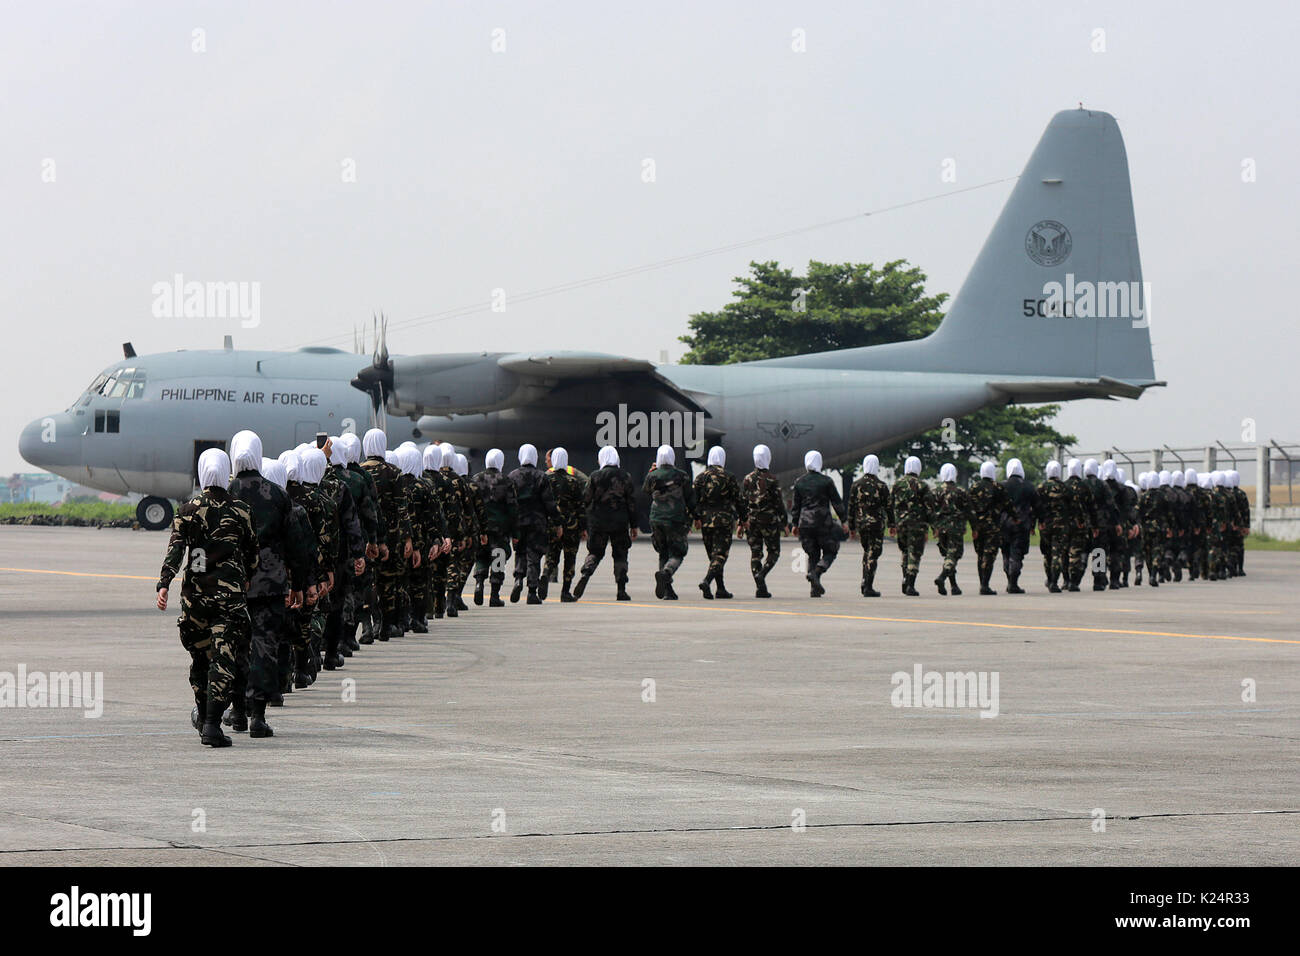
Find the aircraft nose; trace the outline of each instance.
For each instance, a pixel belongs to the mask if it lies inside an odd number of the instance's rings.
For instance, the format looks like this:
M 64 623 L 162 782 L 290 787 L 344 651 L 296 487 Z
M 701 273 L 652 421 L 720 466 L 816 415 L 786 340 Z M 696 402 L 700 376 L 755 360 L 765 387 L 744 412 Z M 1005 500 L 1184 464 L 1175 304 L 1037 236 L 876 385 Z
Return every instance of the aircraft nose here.
M 19 437 L 19 453 L 24 460 L 37 467 L 48 468 L 59 465 L 80 463 L 80 436 L 76 431 L 70 418 L 65 414 L 56 414 L 34 420 L 23 429 Z

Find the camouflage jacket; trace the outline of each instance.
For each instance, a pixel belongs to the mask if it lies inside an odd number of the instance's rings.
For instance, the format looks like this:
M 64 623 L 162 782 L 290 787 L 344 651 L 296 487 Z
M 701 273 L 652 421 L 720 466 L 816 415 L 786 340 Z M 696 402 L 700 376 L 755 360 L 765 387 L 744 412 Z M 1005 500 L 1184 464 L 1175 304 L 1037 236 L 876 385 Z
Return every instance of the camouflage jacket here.
M 515 486 L 518 530 L 546 530 L 550 525 L 559 523 L 561 517 L 550 482 L 545 474 L 534 465 L 522 465 L 510 472 L 509 480 Z
M 310 536 L 305 545 L 313 552 L 313 582 L 327 579 L 328 573 L 334 569 L 337 556 L 337 528 L 332 526 L 337 523 L 337 512 L 326 495 L 321 493 L 318 486 L 311 486 L 296 480 L 289 480 L 286 490 L 291 500 L 304 511 L 307 521 L 306 533 Z
M 326 469 L 319 486 L 333 498 L 338 517 L 339 546 L 337 550 L 335 569 L 342 572 L 345 565 L 364 556 L 365 540 L 349 485 L 346 471 L 340 466 L 333 466 Z
M 1239 533 L 1250 528 L 1250 500 L 1248 495 L 1237 486 L 1229 489 L 1231 499 L 1235 504 L 1234 523 Z
M 459 485 L 450 479 L 441 469 L 425 472 L 422 479 L 427 483 L 443 517 L 443 536 L 457 542 L 468 536 L 465 526 L 464 503 Z
M 1208 521 L 1208 493 L 1197 485 L 1187 487 L 1186 491 L 1189 501 L 1189 530 L 1196 535 L 1204 532 Z
M 475 485 L 469 477 L 456 474 L 454 480 L 460 502 L 462 514 L 462 527 L 466 532 L 466 536 L 472 539 L 487 533 L 487 517 L 484 497 L 479 487 Z
M 210 487 L 180 506 L 174 519 L 166 555 L 156 589 L 169 588 L 190 551 L 181 595 L 191 601 L 211 601 L 241 607 L 245 602 L 245 591 L 258 566 L 259 550 L 251 513 L 242 502 L 231 499 L 225 489 Z
M 1106 483 L 1110 486 L 1116 505 L 1120 523 L 1126 530 L 1137 523 L 1137 496 L 1133 489 L 1115 479 L 1107 479 Z
M 1038 485 L 1035 507 L 1035 516 L 1042 529 L 1056 532 L 1063 532 L 1074 526 L 1078 517 L 1075 500 L 1064 482 L 1058 478 L 1050 478 Z
M 986 533 L 1000 533 L 1006 513 L 1013 507 L 1005 488 L 992 479 L 978 477 L 972 484 L 969 490 L 969 496 L 971 508 L 971 526 L 973 532 Z
M 709 466 L 694 478 L 694 490 L 697 501 L 696 512 L 703 528 L 734 529 L 736 522 L 745 518 L 745 502 L 740 493 L 740 487 L 734 476 L 720 466 Z
M 851 531 L 882 534 L 889 523 L 889 514 L 890 492 L 889 487 L 875 475 L 865 473 L 851 485 L 848 500 L 848 524 Z
M 606 466 L 598 469 L 590 475 L 583 493 L 583 502 L 586 509 L 588 529 L 605 532 L 620 531 L 637 525 L 636 491 L 632 476 L 619 466 Z
M 369 474 L 356 463 L 351 463 L 345 467 L 339 467 L 340 477 L 347 485 L 349 491 L 352 495 L 358 518 L 366 545 L 376 545 L 380 543 L 380 532 L 382 525 L 382 517 L 373 481 Z
M 943 532 L 958 535 L 964 535 L 968 523 L 971 519 L 971 503 L 967 492 L 954 481 L 948 481 L 940 484 L 933 492 L 933 505 L 931 525 L 936 534 Z
M 930 524 L 933 507 L 932 495 L 927 485 L 917 476 L 905 474 L 895 482 L 891 490 L 889 508 L 889 527 L 894 528 L 924 528 Z
M 563 469 L 550 468 L 546 473 L 560 515 L 559 524 L 567 530 L 581 530 L 585 528 L 586 521 L 585 510 L 583 501 L 586 484 L 586 476 L 570 465 Z
M 670 465 L 656 467 L 648 474 L 642 489 L 651 499 L 650 518 L 651 524 L 682 525 L 689 526 L 696 512 L 697 504 L 693 483 L 688 473 Z
M 410 512 L 413 534 L 413 549 L 426 553 L 435 541 L 440 542 L 444 535 L 444 516 L 435 498 L 430 484 L 420 478 L 404 473 L 400 480 L 407 499 Z
M 793 499 L 791 511 L 791 523 L 797 527 L 800 533 L 827 533 L 838 529 L 836 524 L 847 521 L 848 516 L 840 494 L 833 481 L 822 473 L 808 471 L 793 484 Z M 832 518 L 832 511 L 839 518 L 838 523 Z
M 1138 512 L 1140 521 L 1145 531 L 1163 530 L 1167 523 L 1167 508 L 1165 498 L 1159 492 L 1159 488 L 1149 488 L 1140 495 L 1138 502 Z
M 1084 481 L 1093 497 L 1094 504 L 1093 519 L 1096 527 L 1102 530 L 1113 529 L 1115 525 L 1119 524 L 1119 513 L 1111 489 L 1097 476 L 1085 477 Z
M 390 551 L 400 550 L 403 540 L 413 536 L 407 501 L 400 485 L 400 470 L 377 456 L 369 456 L 360 465 L 369 475 L 373 482 L 378 503 L 380 518 L 377 543 L 387 545 Z
M 1095 527 L 1095 501 L 1090 490 L 1081 477 L 1070 477 L 1064 482 L 1070 497 L 1076 529 L 1090 530 Z
M 1037 510 L 1037 491 L 1031 483 L 1019 475 L 1011 475 L 1001 484 L 1006 492 L 1009 506 L 1006 513 L 1003 527 L 1009 532 L 1033 531 L 1035 525 Z
M 499 537 L 516 538 L 518 533 L 518 514 L 517 487 L 509 477 L 498 469 L 488 468 L 474 476 L 473 483 L 482 504 L 484 515 L 483 533 Z
M 265 598 L 280 597 L 292 590 L 303 590 L 307 585 L 310 572 L 301 550 L 301 536 L 294 538 L 295 523 L 292 513 L 292 503 L 288 495 L 273 482 L 265 478 L 256 470 L 246 469 L 232 478 L 228 490 L 231 497 L 244 503 L 251 513 L 259 548 L 257 569 L 249 583 L 248 598 Z
M 752 470 L 743 480 L 741 490 L 746 526 L 756 530 L 781 530 L 790 524 L 789 517 L 779 482 L 767 468 Z

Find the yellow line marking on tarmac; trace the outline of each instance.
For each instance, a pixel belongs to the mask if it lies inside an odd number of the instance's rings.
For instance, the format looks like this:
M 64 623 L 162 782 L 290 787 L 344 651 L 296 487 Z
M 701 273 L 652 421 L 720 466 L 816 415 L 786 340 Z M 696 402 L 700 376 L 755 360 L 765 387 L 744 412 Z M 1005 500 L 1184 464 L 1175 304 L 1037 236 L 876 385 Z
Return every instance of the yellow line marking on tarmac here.
M 156 577 L 118 574 L 37 569 L 1 567 L 0 571 L 60 575 L 93 577 L 156 581 Z
M 631 602 L 601 602 L 589 601 L 584 603 L 614 606 L 685 610 L 696 610 L 767 615 L 916 624 L 951 625 L 1000 629 L 1170 637 L 1300 645 L 1300 640 L 1228 635 L 1218 635 L 1124 629 L 1083 627 L 1059 625 L 1036 625 L 973 621 L 904 618 L 797 611 L 788 611 L 694 605 L 653 605 Z

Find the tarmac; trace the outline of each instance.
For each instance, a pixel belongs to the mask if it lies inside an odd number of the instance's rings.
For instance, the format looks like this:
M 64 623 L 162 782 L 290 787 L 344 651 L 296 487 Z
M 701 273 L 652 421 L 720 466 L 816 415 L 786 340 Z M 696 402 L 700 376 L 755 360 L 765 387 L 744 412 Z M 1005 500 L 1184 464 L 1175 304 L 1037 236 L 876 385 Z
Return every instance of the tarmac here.
M 744 541 L 734 545 L 727 580 L 735 600 L 705 602 L 695 586 L 706 564 L 697 538 L 677 579 L 678 603 L 653 598 L 654 553 L 644 540 L 632 549 L 632 602 L 616 603 L 608 556 L 579 604 L 560 604 L 556 585 L 544 606 L 473 607 L 456 620 L 431 621 L 431 632 L 369 646 L 268 715 L 277 735 L 218 750 L 202 747 L 189 722 L 188 658 L 178 642 L 175 611 L 153 607 L 166 535 L 124 530 L 0 527 L 0 863 L 10 865 L 668 865 L 693 864 L 1294 865 L 1300 861 L 1300 705 L 1299 552 L 1247 552 L 1245 578 L 1059 595 L 1046 593 L 1036 551 L 1024 575 L 1025 595 L 978 596 L 970 551 L 958 569 L 964 595 L 939 597 L 930 581 L 940 566 L 932 541 L 922 564 L 919 599 L 900 595 L 898 550 L 887 541 L 875 600 L 858 594 L 861 546 L 847 541 L 819 599 L 810 599 L 789 537 L 769 582 L 774 599 L 755 600 Z M 57 707 L 15 706 L 22 693 L 3 696 L 4 677 L 31 674 L 102 673 L 102 700 Z M 984 699 L 901 694 L 916 669 L 982 678 Z

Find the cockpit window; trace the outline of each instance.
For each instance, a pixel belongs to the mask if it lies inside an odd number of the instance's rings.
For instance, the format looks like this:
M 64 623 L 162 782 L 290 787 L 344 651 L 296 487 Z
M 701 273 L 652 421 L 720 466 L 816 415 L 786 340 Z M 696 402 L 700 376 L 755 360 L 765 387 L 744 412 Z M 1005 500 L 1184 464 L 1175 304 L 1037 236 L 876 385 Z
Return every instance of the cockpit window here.
M 92 384 L 86 391 L 90 394 L 98 394 L 101 388 L 108 379 L 108 375 L 101 372 L 95 379 Z
M 136 369 L 132 377 L 131 383 L 126 395 L 127 400 L 142 397 L 144 393 L 146 381 L 146 376 L 143 369 Z

